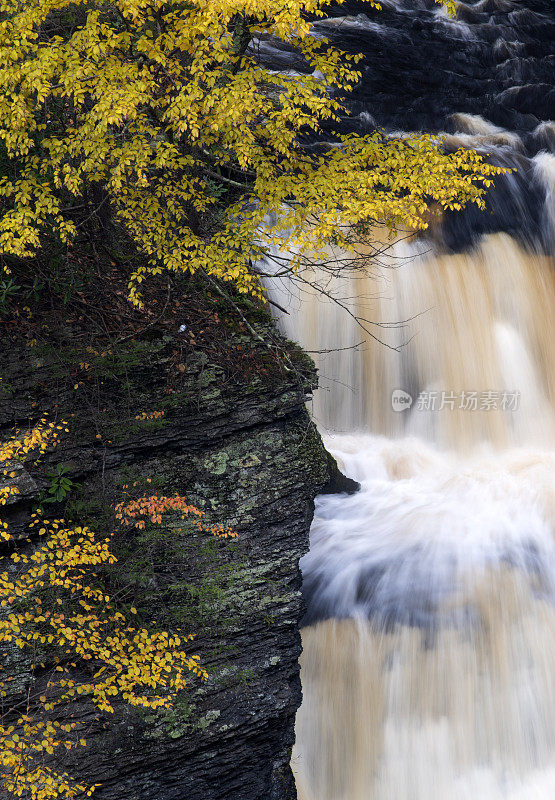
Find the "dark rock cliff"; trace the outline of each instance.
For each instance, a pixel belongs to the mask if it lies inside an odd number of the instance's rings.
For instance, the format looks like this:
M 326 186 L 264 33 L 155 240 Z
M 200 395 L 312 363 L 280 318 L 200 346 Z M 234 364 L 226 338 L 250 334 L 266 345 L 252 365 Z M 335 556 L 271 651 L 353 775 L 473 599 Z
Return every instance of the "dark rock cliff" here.
M 358 66 L 362 78 L 344 102 L 350 114 L 330 123 L 318 147 L 328 140 L 336 140 L 334 132 L 368 134 L 378 129 L 393 138 L 417 131 L 453 134 L 446 142 L 446 148 L 473 147 L 492 162 L 516 171 L 497 179 L 487 198 L 487 214 L 471 204 L 462 211 L 445 214 L 444 245 L 449 252 L 471 248 L 481 235 L 503 231 L 521 240 L 525 246 L 551 253 L 554 244 L 551 226 L 545 222 L 552 192 L 535 157 L 540 151 L 555 152 L 555 91 L 554 76 L 555 5 L 552 0 L 473 0 L 456 3 L 457 15 L 453 19 L 432 0 L 381 0 L 379 10 L 363 0 L 347 0 L 329 5 L 329 19 L 314 21 L 314 34 L 325 37 L 342 50 L 364 56 Z M 262 41 L 256 53 L 266 66 L 307 72 L 311 68 L 290 48 L 270 39 Z M 315 146 L 313 137 L 307 144 L 309 149 Z
M 183 690 L 171 711 L 142 712 L 121 706 L 111 719 L 90 720 L 86 748 L 64 766 L 73 774 L 101 784 L 94 796 L 100 800 L 289 800 L 297 796 L 289 764 L 296 710 L 300 703 L 298 622 L 302 614 L 298 560 L 307 550 L 314 495 L 320 490 L 346 489 L 307 414 L 304 402 L 316 380 L 311 361 L 299 350 L 281 340 L 274 359 L 263 342 L 241 332 L 226 344 L 246 363 L 256 365 L 240 379 L 228 380 L 225 368 L 211 362 L 204 352 L 180 350 L 179 337 L 149 333 L 149 341 L 134 338 L 102 353 L 64 337 L 57 341 L 5 346 L 1 356 L 0 423 L 4 437 L 14 425 L 24 426 L 45 411 L 53 418 L 68 420 L 69 432 L 55 450 L 19 477 L 23 493 L 8 509 L 12 528 L 24 530 L 32 504 L 48 489 L 56 464 L 64 464 L 73 487 L 59 513 L 104 532 L 114 525 L 112 509 L 127 484 L 147 493 L 180 494 L 206 512 L 208 520 L 229 523 L 239 534 L 238 539 L 221 541 L 191 530 L 187 536 L 176 535 L 177 522 L 160 529 L 114 536 L 113 547 L 120 561 L 104 576 L 110 587 L 138 609 L 140 619 L 198 634 L 191 650 L 199 654 L 210 677 Z M 24 661 L 17 660 L 19 686 L 25 686 Z M 143 412 L 163 411 L 164 417 L 137 420 Z M 267 334 L 271 323 L 258 321 L 257 333 Z M 261 374 L 255 366 L 268 362 Z

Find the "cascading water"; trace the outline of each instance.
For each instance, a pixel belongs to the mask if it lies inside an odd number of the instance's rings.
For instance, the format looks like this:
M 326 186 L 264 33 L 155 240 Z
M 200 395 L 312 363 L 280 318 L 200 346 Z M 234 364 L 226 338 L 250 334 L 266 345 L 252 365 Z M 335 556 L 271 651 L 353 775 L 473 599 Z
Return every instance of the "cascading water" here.
M 555 277 L 546 258 L 524 253 L 515 242 L 502 233 L 489 238 L 473 253 L 455 256 L 420 255 L 394 270 L 375 302 L 381 320 L 392 305 L 392 319 L 408 319 L 424 308 L 428 310 L 408 325 L 413 338 L 397 351 L 371 340 L 357 349 L 327 354 L 320 368 L 328 377 L 338 356 L 342 364 L 342 382 L 331 382 L 315 400 L 315 415 L 345 473 L 361 482 L 360 493 L 319 498 L 311 534 L 311 551 L 301 562 L 308 608 L 303 636 L 302 677 L 304 701 L 297 718 L 297 742 L 293 759 L 301 800 L 552 800 L 555 795 L 555 423 L 553 402 Z M 314 307 L 295 320 L 299 339 L 317 349 L 343 347 L 361 335 L 353 321 L 349 339 L 332 318 L 342 312 L 314 298 Z M 411 408 L 392 409 L 392 398 L 396 390 L 413 399 Z M 396 339 L 408 336 L 406 326 L 382 331 Z
M 307 607 L 301 663 L 303 703 L 298 713 L 293 760 L 300 800 L 554 800 L 555 788 L 555 275 L 550 255 L 555 233 L 555 128 L 540 107 L 548 96 L 543 43 L 554 32 L 548 4 L 529 0 L 524 7 L 508 0 L 459 3 L 459 21 L 450 21 L 428 3 L 387 0 L 383 18 L 351 2 L 349 16 L 320 23 L 345 46 L 365 51 L 372 66 L 371 44 L 378 43 L 394 74 L 380 94 L 382 75 L 365 75 L 353 106 L 358 127 L 380 123 L 396 135 L 398 130 L 448 128 L 447 147 L 474 146 L 519 171 L 499 181 L 484 214 L 471 210 L 445 218 L 426 240 L 400 237 L 369 273 L 347 272 L 332 283 L 337 302 L 305 287 L 301 297 L 288 281 L 270 280 L 269 295 L 290 313 L 279 317 L 283 330 L 315 355 L 321 383 L 311 411 L 344 472 L 359 481 L 362 489 L 353 496 L 323 496 L 317 500 L 309 553 L 301 562 Z M 427 41 L 450 42 L 458 65 L 457 48 L 482 59 L 480 78 L 470 75 L 464 94 L 456 78 L 433 79 L 387 117 L 399 87 L 423 62 L 413 32 Z M 329 272 L 314 268 L 309 280 L 330 290 Z M 372 321 L 365 326 L 375 338 L 357 326 L 354 317 Z M 487 118 L 476 116 L 480 92 Z M 407 55 L 407 41 L 416 51 Z

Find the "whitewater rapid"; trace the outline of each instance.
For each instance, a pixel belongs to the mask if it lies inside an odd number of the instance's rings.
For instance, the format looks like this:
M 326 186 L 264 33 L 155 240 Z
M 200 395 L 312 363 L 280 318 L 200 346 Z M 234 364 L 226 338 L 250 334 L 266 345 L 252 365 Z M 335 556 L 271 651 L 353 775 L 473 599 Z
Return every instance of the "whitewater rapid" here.
M 347 473 L 361 482 L 361 490 L 353 496 L 324 495 L 317 500 L 309 554 L 301 561 L 308 605 L 301 663 L 303 702 L 297 717 L 297 741 L 292 762 L 302 800 L 552 800 L 555 789 L 555 529 L 555 453 L 522 448 L 500 453 L 488 448 L 462 458 L 412 438 L 393 440 L 382 437 L 338 435 L 325 442 Z
M 526 250 L 507 234 L 494 234 L 466 253 L 444 254 L 435 242 L 400 238 L 378 270 L 336 277 L 334 286 L 342 300 L 341 305 L 314 289 L 296 298 L 294 282 L 270 284 L 270 292 L 291 311 L 279 321 L 283 329 L 312 352 L 320 369 L 320 388 L 310 410 L 345 475 L 361 483 L 355 495 L 330 495 L 317 498 L 309 552 L 301 561 L 307 611 L 303 621 L 301 671 L 303 702 L 298 714 L 292 763 L 301 800 L 552 800 L 555 795 L 555 314 L 555 276 L 549 257 Z M 354 315 L 387 323 L 379 328 L 379 341 L 358 327 Z M 312 267 L 311 278 L 316 285 L 330 277 Z
M 292 763 L 300 800 L 553 800 L 555 796 L 555 356 L 555 124 L 553 120 L 553 7 L 545 0 L 470 0 L 456 3 L 458 16 L 450 18 L 430 0 L 383 0 L 379 13 L 354 0 L 348 0 L 314 25 L 314 36 L 328 36 L 340 47 L 363 54 L 361 80 L 347 101 L 351 113 L 340 120 L 343 132 L 367 133 L 377 127 L 393 139 L 422 129 L 439 133 L 447 150 L 470 146 L 496 163 L 513 169 L 488 191 L 486 211 L 470 208 L 433 219 L 424 235 L 401 234 L 392 242 L 376 223 L 350 262 L 330 245 L 328 263 L 307 263 L 298 274 L 284 274 L 288 253 L 270 252 L 260 265 L 281 331 L 310 352 L 319 370 L 319 388 L 309 406 L 313 418 L 344 473 L 360 482 L 358 494 L 317 497 L 309 552 L 301 561 L 306 606 L 301 663 L 303 702 L 298 714 Z M 270 63 L 294 63 L 294 55 L 265 42 L 260 55 Z

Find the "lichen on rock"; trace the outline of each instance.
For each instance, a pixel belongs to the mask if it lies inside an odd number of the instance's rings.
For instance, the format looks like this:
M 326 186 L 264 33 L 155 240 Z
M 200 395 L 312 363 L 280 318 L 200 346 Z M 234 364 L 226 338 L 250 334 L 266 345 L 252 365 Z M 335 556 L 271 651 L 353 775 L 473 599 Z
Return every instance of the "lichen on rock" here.
M 299 621 L 303 614 L 298 561 L 307 550 L 314 495 L 338 478 L 305 407 L 306 394 L 316 382 L 312 361 L 295 346 L 280 341 L 285 355 L 295 369 L 272 367 L 245 380 L 225 381 L 225 370 L 200 351 L 176 363 L 174 342 L 165 334 L 156 339 L 152 334 L 148 342 L 129 344 L 106 356 L 94 356 L 78 391 L 71 382 L 83 355 L 74 342 L 65 349 L 44 346 L 33 374 L 24 345 L 0 356 L 2 371 L 14 392 L 0 398 L 0 424 L 6 430 L 20 419 L 32 419 L 36 408 L 70 420 L 70 432 L 40 466 L 20 475 L 26 487 L 12 513 L 23 528 L 33 499 L 47 488 L 49 471 L 63 463 L 75 488 L 57 511 L 102 531 L 114 530 L 113 507 L 127 484 L 166 495 L 177 493 L 202 510 L 210 522 L 226 522 L 239 533 L 236 541 L 211 539 L 183 521 L 168 517 L 162 526 L 114 535 L 112 544 L 119 563 L 103 576 L 137 607 L 139 619 L 197 634 L 193 645 L 210 677 L 204 683 L 193 683 L 177 697 L 172 709 L 146 713 L 120 706 L 109 720 L 92 722 L 86 747 L 71 765 L 72 773 L 101 784 L 95 793 L 96 800 L 269 800 L 290 800 L 296 795 L 289 763 L 294 736 L 294 717 L 301 698 L 298 659 L 300 651 Z M 241 332 L 237 346 L 254 350 L 264 347 Z M 25 682 L 25 663 L 12 659 L 7 665 Z M 258 331 L 271 330 L 271 321 L 257 318 Z

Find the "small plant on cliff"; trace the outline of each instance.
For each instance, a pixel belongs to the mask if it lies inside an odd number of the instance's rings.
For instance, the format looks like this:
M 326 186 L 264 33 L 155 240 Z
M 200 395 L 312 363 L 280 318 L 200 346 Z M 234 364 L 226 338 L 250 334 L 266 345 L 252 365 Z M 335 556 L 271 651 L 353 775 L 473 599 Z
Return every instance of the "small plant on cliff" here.
M 116 506 L 116 517 L 122 525 L 130 525 L 139 529 L 144 529 L 147 521 L 157 525 L 162 522 L 162 514 L 168 511 L 178 512 L 182 518 L 190 517 L 190 521 L 199 530 L 210 533 L 219 538 L 237 538 L 237 533 L 227 526 L 220 523 L 208 524 L 202 520 L 204 513 L 194 506 L 188 504 L 186 498 L 176 494 L 170 497 L 154 495 L 150 496 L 143 496 L 132 499 L 130 495 L 129 489 L 136 487 L 138 483 L 134 483 L 132 487 L 125 484 L 123 488 L 126 499 Z
M 15 541 L 5 521 L 0 522 L 0 537 L 11 550 L 8 568 L 0 574 L 0 647 L 7 655 L 21 649 L 26 655 L 27 684 L 24 690 L 14 685 L 14 676 L 6 676 L 0 683 L 0 779 L 8 796 L 47 800 L 93 794 L 94 789 L 59 769 L 60 753 L 86 743 L 84 725 L 78 718 L 86 700 L 99 712 L 113 712 L 117 699 L 148 710 L 171 706 L 172 695 L 185 686 L 188 673 L 206 678 L 198 656 L 185 653 L 183 647 L 194 635 L 150 630 L 131 624 L 106 592 L 94 570 L 117 561 L 110 550 L 110 538 L 97 539 L 91 528 L 67 525 L 63 519 L 45 520 L 38 511 L 34 513 L 27 538 Z M 6 485 L 0 491 L 0 506 L 5 506 L 18 491 L 12 462 L 42 453 L 54 444 L 63 426 L 44 421 L 29 433 L 0 445 L 0 460 Z M 195 517 L 197 527 L 223 538 L 236 535 L 227 528 L 203 525 L 201 512 L 180 497 L 151 497 L 125 501 L 115 510 L 120 523 L 140 526 L 145 518 L 156 524 L 168 510 Z M 78 700 L 79 708 L 71 708 Z
M 55 469 L 48 473 L 47 477 L 50 479 L 50 485 L 41 500 L 41 504 L 50 503 L 54 503 L 62 501 L 73 490 L 79 488 L 79 484 L 74 483 L 67 474 L 69 468 L 59 463 Z
M 374 219 L 393 227 L 426 228 L 429 207 L 458 209 L 470 201 L 483 207 L 484 188 L 500 170 L 469 149 L 446 154 L 437 135 L 390 138 L 382 134 L 335 136 L 337 146 L 317 153 L 302 146 L 303 138 L 317 135 L 348 112 L 341 99 L 361 78 L 356 66 L 361 57 L 340 52 L 324 37 L 311 31 L 312 22 L 324 16 L 328 0 L 64 0 L 0 0 L 0 141 L 4 165 L 0 179 L 0 253 L 28 257 L 53 234 L 66 244 L 92 218 L 106 228 L 106 218 L 123 226 L 147 259 L 129 275 L 130 300 L 140 305 L 140 285 L 150 273 L 196 271 L 236 283 L 240 292 L 260 294 L 259 278 L 249 265 L 277 245 L 293 253 L 291 269 L 302 265 L 303 253 L 327 260 L 330 241 L 350 252 L 354 249 L 352 227 Z M 270 70 L 259 61 L 260 43 L 278 39 L 304 63 L 303 72 Z M 260 233 L 270 215 L 279 220 L 273 229 Z M 454 0 L 436 0 L 453 11 Z

